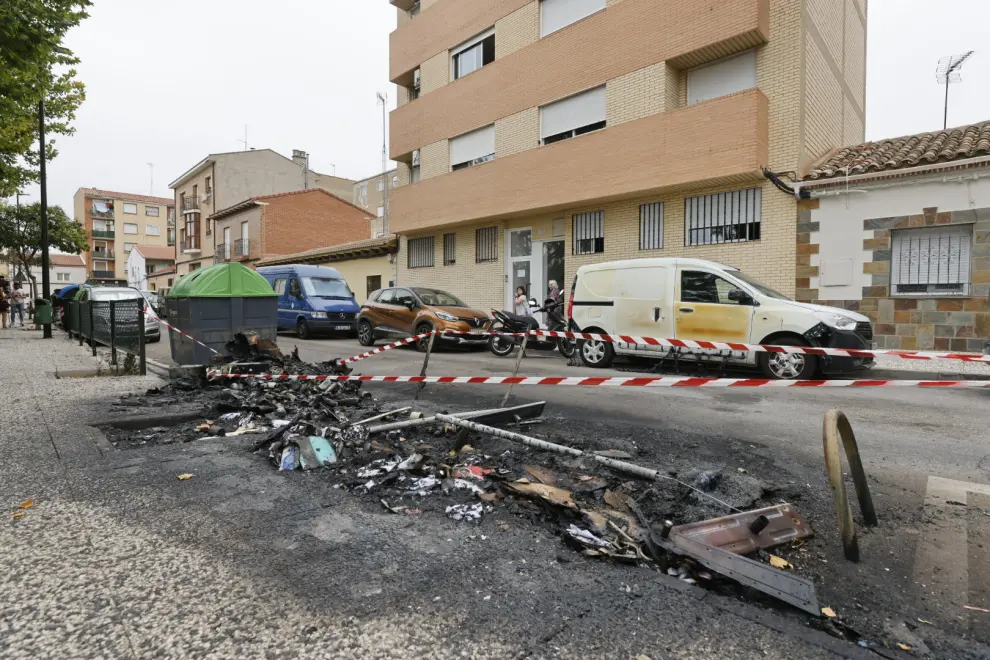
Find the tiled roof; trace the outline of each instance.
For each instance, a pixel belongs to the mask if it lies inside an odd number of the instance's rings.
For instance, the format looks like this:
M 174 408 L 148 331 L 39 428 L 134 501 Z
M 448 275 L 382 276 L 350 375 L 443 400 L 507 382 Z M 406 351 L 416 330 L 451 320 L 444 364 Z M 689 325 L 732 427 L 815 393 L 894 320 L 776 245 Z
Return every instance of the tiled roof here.
M 237 213 L 254 206 L 259 202 L 279 198 L 303 194 L 315 193 L 319 192 L 356 209 L 371 219 L 373 218 L 368 211 L 357 206 L 351 202 L 322 188 L 311 188 L 295 191 L 252 197 L 225 209 L 218 210 L 208 218 L 215 220 Z
M 918 134 L 865 143 L 840 149 L 826 156 L 805 177 L 806 181 L 882 172 L 990 155 L 990 120 L 942 131 Z
M 314 249 L 302 252 L 284 255 L 268 255 L 256 264 L 259 267 L 271 265 L 277 265 L 312 260 L 331 260 L 335 257 L 344 258 L 366 252 L 376 252 L 387 253 L 397 248 L 397 237 L 393 235 L 376 238 L 368 239 Z
M 170 206 L 174 206 L 174 199 L 142 195 L 110 191 L 99 189 L 83 188 L 81 189 L 86 197 L 99 197 L 113 199 L 120 199 L 128 201 L 135 201 L 150 204 L 154 204 Z
M 53 253 L 49 255 L 49 262 L 50 266 L 70 267 L 84 267 L 85 263 L 80 255 L 62 254 L 55 254 Z
M 177 266 L 173 266 L 168 268 L 159 270 L 148 274 L 148 278 L 163 275 L 174 274 L 177 270 Z
M 149 246 L 140 245 L 135 246 L 146 259 L 159 260 L 169 260 L 174 261 L 175 257 L 175 251 L 174 247 L 156 246 Z

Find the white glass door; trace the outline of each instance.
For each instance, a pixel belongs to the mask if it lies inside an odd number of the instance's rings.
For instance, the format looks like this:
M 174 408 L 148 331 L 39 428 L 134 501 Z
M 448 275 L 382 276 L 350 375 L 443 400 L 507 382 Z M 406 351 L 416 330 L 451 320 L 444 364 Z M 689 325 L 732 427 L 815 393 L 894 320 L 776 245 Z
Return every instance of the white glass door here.
M 514 298 L 517 287 L 522 286 L 526 291 L 529 298 L 532 294 L 532 277 L 534 268 L 532 230 L 528 228 L 507 230 L 506 248 L 507 256 L 506 262 L 509 269 L 506 279 L 506 309 L 515 312 Z

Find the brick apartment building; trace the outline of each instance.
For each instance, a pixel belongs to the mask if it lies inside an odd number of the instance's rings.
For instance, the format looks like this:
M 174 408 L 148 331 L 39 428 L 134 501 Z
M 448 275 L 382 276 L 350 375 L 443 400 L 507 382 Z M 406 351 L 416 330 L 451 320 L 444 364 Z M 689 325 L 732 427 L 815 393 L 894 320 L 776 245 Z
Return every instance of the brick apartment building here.
M 216 261 L 240 261 L 252 267 L 261 259 L 368 239 L 373 216 L 345 200 L 322 189 L 318 188 L 249 198 L 209 216 L 208 220 L 214 227 L 215 243 L 212 248 Z
M 397 163 L 398 187 L 391 193 L 391 229 L 400 235 L 397 283 L 441 285 L 479 307 L 506 306 L 510 290 L 522 283 L 537 297 L 554 278 L 567 290 L 578 266 L 614 259 L 681 256 L 711 259 L 741 267 L 785 293 L 795 294 L 797 254 L 795 232 L 799 204 L 764 178 L 762 168 L 798 177 L 834 148 L 863 141 L 864 127 L 867 2 L 862 0 L 392 0 L 399 22 L 390 39 L 390 78 L 398 87 L 398 107 L 391 114 L 391 156 Z
M 318 173 L 309 168 L 309 156 L 305 151 L 295 150 L 291 160 L 268 148 L 247 151 L 211 154 L 196 164 L 169 185 L 175 196 L 175 203 L 179 216 L 175 258 L 178 277 L 213 263 L 215 246 L 223 242 L 215 238 L 212 217 L 217 211 L 227 209 L 253 197 L 311 189 L 323 189 L 349 200 L 353 192 L 353 180 Z
M 86 265 L 87 279 L 91 281 L 126 284 L 128 278 L 126 263 L 131 250 L 137 246 L 165 247 L 174 245 L 175 208 L 172 199 L 80 187 L 74 195 L 74 217 L 86 230 L 89 240 L 89 250 L 82 255 Z

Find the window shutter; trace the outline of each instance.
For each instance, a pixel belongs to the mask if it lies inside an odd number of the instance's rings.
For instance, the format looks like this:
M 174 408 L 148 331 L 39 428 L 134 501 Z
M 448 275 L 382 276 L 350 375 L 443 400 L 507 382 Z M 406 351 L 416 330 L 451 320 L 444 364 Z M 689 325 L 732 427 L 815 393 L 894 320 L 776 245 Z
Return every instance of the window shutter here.
M 891 282 L 894 294 L 923 294 L 927 293 L 966 294 L 969 285 L 972 236 L 972 227 L 967 225 L 895 230 L 892 235 Z
M 607 0 L 541 0 L 541 38 L 598 11 L 605 9 Z
M 606 86 L 601 86 L 544 106 L 540 108 L 541 120 L 541 139 L 571 130 L 601 122 L 606 120 Z
M 461 135 L 450 140 L 449 146 L 450 150 L 450 162 L 451 166 L 472 161 L 495 153 L 495 130 L 493 124 L 474 131 Z
M 689 71 L 687 75 L 688 89 L 688 105 L 730 94 L 757 86 L 756 73 L 756 51 L 749 51 L 740 55 L 721 60 L 713 64 Z

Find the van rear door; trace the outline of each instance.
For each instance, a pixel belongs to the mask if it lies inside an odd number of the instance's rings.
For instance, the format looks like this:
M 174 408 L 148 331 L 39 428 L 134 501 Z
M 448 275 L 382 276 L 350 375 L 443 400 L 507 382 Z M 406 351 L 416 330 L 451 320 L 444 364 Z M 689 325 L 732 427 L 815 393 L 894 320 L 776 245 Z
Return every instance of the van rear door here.
M 738 289 L 736 285 L 715 273 L 695 267 L 682 267 L 678 269 L 677 292 L 674 315 L 674 336 L 679 339 L 689 340 L 749 343 L 753 315 L 755 308 L 752 304 L 743 304 L 729 299 L 729 292 Z
M 618 334 L 642 337 L 669 338 L 673 336 L 673 283 L 670 278 L 674 269 L 663 266 L 649 266 L 617 269 L 614 285 L 615 301 L 615 330 Z M 660 347 L 620 343 L 618 349 L 633 350 L 643 353 L 653 353 L 665 350 Z
M 284 275 L 280 275 L 275 277 L 272 283 L 273 288 L 278 298 L 277 327 L 278 330 L 286 330 L 294 328 L 295 324 L 295 320 L 294 316 L 291 312 L 287 298 L 287 286 L 288 278 Z

